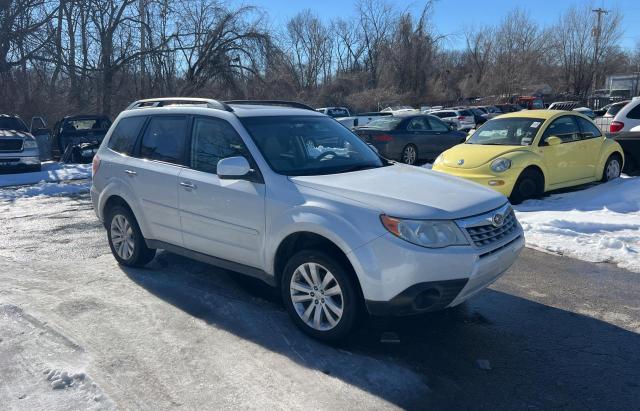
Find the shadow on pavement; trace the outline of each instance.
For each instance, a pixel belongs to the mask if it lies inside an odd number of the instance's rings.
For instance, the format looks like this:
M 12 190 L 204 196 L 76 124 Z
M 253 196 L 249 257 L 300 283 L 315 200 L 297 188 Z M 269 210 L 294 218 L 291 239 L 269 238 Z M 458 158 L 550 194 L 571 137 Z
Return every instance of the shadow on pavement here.
M 288 318 L 274 290 L 259 281 L 167 253 L 162 251 L 148 269 L 122 268 L 135 283 L 183 311 L 210 324 L 286 357 L 299 364 L 332 376 L 403 408 L 488 408 L 492 409 L 551 408 L 637 409 L 640 399 L 640 335 L 592 318 L 548 306 L 499 291 L 487 290 L 461 306 L 444 312 L 405 318 L 368 318 L 350 339 L 335 347 L 316 342 L 299 332 Z M 382 333 L 393 336 L 392 343 L 380 343 Z

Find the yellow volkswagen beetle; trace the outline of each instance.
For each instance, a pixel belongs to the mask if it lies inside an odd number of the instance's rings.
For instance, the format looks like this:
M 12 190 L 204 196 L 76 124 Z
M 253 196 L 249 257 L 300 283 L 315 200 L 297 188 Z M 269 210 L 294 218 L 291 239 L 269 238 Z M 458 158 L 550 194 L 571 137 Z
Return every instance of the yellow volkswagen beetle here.
M 540 196 L 547 191 L 601 180 L 606 181 L 619 177 L 624 161 L 623 150 L 617 142 L 606 137 L 589 118 L 574 111 L 534 110 L 505 114 L 488 121 L 469 136 L 466 141 L 442 153 L 434 162 L 434 170 L 461 177 L 492 188 L 502 193 L 514 203 Z

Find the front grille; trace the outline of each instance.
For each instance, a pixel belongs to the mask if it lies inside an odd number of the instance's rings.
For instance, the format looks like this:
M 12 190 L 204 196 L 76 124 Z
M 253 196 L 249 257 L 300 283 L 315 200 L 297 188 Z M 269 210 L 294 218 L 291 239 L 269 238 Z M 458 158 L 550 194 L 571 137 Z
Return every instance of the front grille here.
M 23 139 L 16 139 L 0 138 L 0 151 L 4 152 L 8 152 L 21 151 L 23 147 Z
M 497 226 L 490 222 L 485 224 L 468 227 L 466 229 L 471 239 L 476 246 L 480 248 L 483 248 L 498 242 L 508 237 L 516 231 L 517 227 L 517 221 L 513 210 L 509 209 L 508 213 L 504 216 L 504 220 L 501 225 Z

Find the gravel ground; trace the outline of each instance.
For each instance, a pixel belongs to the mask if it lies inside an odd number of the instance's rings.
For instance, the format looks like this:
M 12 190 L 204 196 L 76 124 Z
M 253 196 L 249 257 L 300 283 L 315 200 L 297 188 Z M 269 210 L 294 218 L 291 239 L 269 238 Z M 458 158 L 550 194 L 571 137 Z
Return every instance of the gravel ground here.
M 105 233 L 93 214 L 88 194 L 69 196 L 21 198 L 0 201 L 3 228 L 0 232 L 0 399 L 1 409 L 199 409 L 244 408 L 277 409 L 488 408 L 639 409 L 640 402 L 640 284 L 638 275 L 604 264 L 593 264 L 527 250 L 509 273 L 486 291 L 456 309 L 424 316 L 396 319 L 366 319 L 351 339 L 338 346 L 323 345 L 302 335 L 289 320 L 272 289 L 255 280 L 163 252 L 145 270 L 119 267 L 109 253 Z

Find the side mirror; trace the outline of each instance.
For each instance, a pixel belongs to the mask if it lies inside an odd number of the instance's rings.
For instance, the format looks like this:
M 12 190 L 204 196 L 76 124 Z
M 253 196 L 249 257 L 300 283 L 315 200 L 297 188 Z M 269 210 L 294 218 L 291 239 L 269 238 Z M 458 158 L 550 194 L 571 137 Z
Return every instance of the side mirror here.
M 549 146 L 553 146 L 562 144 L 562 140 L 559 137 L 555 136 L 549 136 L 543 141 Z
M 217 174 L 220 179 L 229 179 L 248 180 L 253 170 L 252 170 L 248 161 L 245 157 L 239 156 L 234 157 L 230 157 L 220 160 L 217 165 Z

